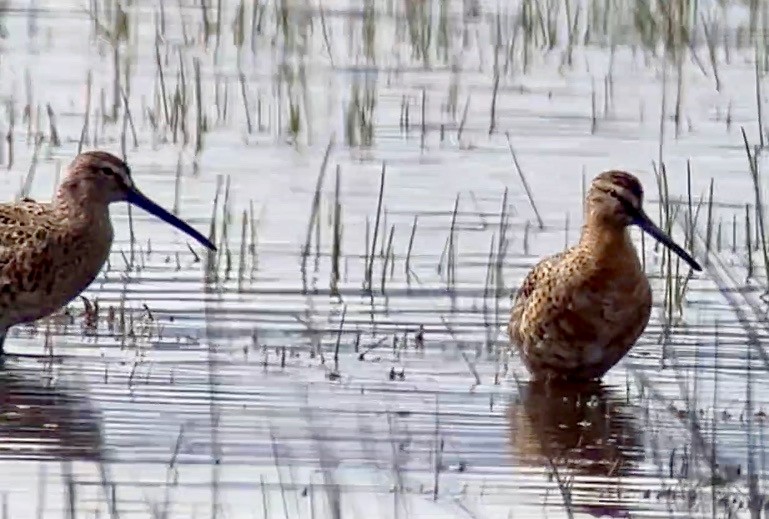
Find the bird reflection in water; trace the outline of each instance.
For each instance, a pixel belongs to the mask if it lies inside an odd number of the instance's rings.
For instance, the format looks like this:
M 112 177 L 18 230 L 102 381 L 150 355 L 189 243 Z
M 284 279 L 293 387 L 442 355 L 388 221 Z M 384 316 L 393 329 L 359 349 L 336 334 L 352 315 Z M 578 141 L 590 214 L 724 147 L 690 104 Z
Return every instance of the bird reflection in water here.
M 521 385 L 520 397 L 511 402 L 508 411 L 511 444 L 518 464 L 545 467 L 548 473 L 557 474 L 561 483 L 569 486 L 571 506 L 573 510 L 600 517 L 606 516 L 621 517 L 628 515 L 629 506 L 622 494 L 622 477 L 628 475 L 643 457 L 642 440 L 633 418 L 620 394 L 615 394 L 599 382 L 548 385 L 540 380 Z
M 100 420 L 84 390 L 72 384 L 48 383 L 37 366 L 23 367 L 5 359 L 0 364 L 0 459 L 76 460 L 85 461 L 102 461 L 102 438 Z

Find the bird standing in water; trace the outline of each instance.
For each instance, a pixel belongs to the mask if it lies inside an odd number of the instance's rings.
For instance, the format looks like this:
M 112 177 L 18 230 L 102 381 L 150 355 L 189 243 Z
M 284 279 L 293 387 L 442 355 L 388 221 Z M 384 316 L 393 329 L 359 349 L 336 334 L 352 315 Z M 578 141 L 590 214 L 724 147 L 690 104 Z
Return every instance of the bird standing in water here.
M 517 347 L 524 364 L 535 379 L 560 380 L 579 382 L 600 378 L 630 350 L 647 325 L 652 305 L 651 289 L 628 232 L 628 226 L 636 225 L 674 252 L 698 272 L 701 266 L 649 218 L 642 208 L 643 188 L 636 177 L 624 171 L 608 171 L 598 175 L 592 182 L 586 198 L 584 222 L 579 243 L 564 252 L 542 259 L 526 276 L 515 297 L 508 329 L 511 342 Z
M 136 205 L 187 234 L 209 249 L 216 250 L 215 246 L 205 237 L 187 224 L 153 202 L 138 190 L 131 177 L 130 170 L 124 161 L 109 153 L 101 151 L 90 151 L 79 154 L 68 167 L 53 200 L 49 202 L 39 202 L 27 199 L 14 203 L 0 204 L 0 355 L 9 328 L 18 324 L 31 322 L 51 314 L 78 296 L 95 278 L 108 258 L 113 238 L 113 230 L 108 209 L 110 203 L 123 201 Z

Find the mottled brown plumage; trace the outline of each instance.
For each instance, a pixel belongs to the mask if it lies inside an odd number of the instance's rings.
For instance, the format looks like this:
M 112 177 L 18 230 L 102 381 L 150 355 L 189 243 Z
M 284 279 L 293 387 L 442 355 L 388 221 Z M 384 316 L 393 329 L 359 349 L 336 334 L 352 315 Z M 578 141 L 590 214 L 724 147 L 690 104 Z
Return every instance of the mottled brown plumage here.
M 107 259 L 112 244 L 113 234 L 108 207 L 111 202 L 124 201 L 137 205 L 186 233 L 210 249 L 215 250 L 214 245 L 191 227 L 152 202 L 135 187 L 128 167 L 122 160 L 106 152 L 94 151 L 79 154 L 69 166 L 53 200 L 49 202 L 37 202 L 27 197 L 18 202 L 0 204 L 0 354 L 8 328 L 14 325 L 33 321 L 51 314 L 72 300 L 92 282 Z
M 643 192 L 640 182 L 630 173 L 619 171 L 607 171 L 597 176 L 592 183 L 585 203 L 585 221 L 579 243 L 567 250 L 540 261 L 529 273 L 516 294 L 508 329 L 511 341 L 517 347 L 524 364 L 535 379 L 561 379 L 580 381 L 600 378 L 630 350 L 647 325 L 652 305 L 651 289 L 627 230 L 629 225 L 637 225 L 675 252 L 695 270 L 701 270 L 700 266 L 649 219 L 642 208 Z

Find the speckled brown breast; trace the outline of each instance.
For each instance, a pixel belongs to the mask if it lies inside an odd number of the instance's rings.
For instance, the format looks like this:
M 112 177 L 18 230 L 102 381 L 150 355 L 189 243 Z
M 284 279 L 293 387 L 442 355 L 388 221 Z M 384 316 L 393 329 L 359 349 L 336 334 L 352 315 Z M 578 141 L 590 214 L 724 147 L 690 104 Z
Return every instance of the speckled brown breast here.
M 651 289 L 629 239 L 624 239 L 611 247 L 615 249 L 611 254 L 590 254 L 585 245 L 581 244 L 565 252 L 543 260 L 532 269 L 519 290 L 512 309 L 509 330 L 511 342 L 519 351 L 522 361 L 535 378 L 551 378 L 577 380 L 587 380 L 601 377 L 630 350 L 647 325 L 651 309 Z
M 0 204 L 0 327 L 5 328 L 19 323 L 30 322 L 50 314 L 68 303 L 92 282 L 102 267 L 108 256 L 112 240 L 112 229 L 109 218 L 86 219 L 75 224 L 54 211 L 50 204 L 27 202 L 19 205 Z

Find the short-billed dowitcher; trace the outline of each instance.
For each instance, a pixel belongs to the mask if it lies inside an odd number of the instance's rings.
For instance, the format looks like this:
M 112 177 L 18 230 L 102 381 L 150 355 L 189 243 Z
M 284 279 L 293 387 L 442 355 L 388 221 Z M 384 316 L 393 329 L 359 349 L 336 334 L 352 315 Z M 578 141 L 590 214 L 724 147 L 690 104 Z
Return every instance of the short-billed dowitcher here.
M 14 203 L 0 204 L 0 354 L 8 330 L 11 326 L 34 321 L 55 312 L 73 299 L 93 281 L 107 259 L 114 238 L 108 207 L 113 202 L 125 201 L 141 208 L 184 232 L 211 250 L 216 250 L 215 246 L 203 235 L 153 202 L 139 191 L 132 180 L 129 167 L 123 161 L 111 154 L 101 151 L 90 151 L 79 154 L 68 167 L 53 200 L 49 202 L 39 202 L 29 199 Z
M 608 171 L 600 174 L 593 180 L 586 198 L 584 220 L 579 243 L 567 250 L 541 260 L 528 274 L 517 292 L 511 313 L 508 331 L 511 341 L 517 348 L 524 364 L 535 379 L 582 381 L 600 378 L 630 350 L 647 325 L 652 305 L 651 289 L 628 232 L 628 226 L 636 225 L 677 254 L 695 270 L 701 270 L 700 265 L 649 218 L 642 208 L 643 188 L 636 177 L 624 171 Z

